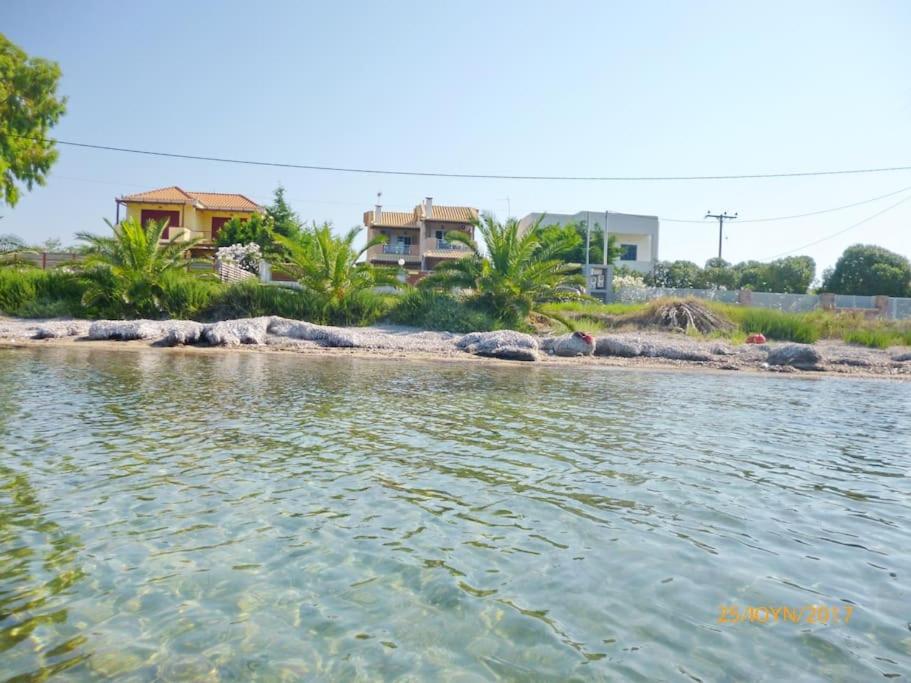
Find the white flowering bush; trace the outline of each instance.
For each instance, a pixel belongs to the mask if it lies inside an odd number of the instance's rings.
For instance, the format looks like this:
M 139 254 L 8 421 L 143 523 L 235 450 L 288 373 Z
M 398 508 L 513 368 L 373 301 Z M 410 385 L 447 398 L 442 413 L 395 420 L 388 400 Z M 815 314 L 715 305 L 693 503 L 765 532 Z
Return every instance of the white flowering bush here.
M 645 289 L 646 286 L 643 277 L 637 274 L 624 274 L 622 275 L 618 275 L 613 278 L 613 287 L 616 289 Z
M 246 270 L 253 273 L 257 273 L 262 256 L 261 249 L 258 243 L 250 243 L 248 244 L 235 244 L 217 249 L 216 257 L 220 262 L 227 263 L 233 263 Z

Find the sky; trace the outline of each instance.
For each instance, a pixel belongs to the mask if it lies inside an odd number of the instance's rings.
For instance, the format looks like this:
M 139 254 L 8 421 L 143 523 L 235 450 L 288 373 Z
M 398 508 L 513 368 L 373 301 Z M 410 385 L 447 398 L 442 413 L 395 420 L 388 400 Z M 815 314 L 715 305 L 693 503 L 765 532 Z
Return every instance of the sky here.
M 694 176 L 911 166 L 911 4 L 906 1 L 620 2 L 524 1 L 390 2 L 150 1 L 140 3 L 1 0 L 0 31 L 31 54 L 60 62 L 69 111 L 52 133 L 59 140 L 207 156 L 304 164 L 463 173 L 568 176 Z M 409 210 L 426 195 L 439 204 L 471 205 L 502 218 L 534 212 L 612 211 L 656 215 L 661 219 L 660 259 L 703 262 L 717 254 L 717 223 L 699 222 L 708 210 L 740 213 L 727 230 L 723 256 L 729 261 L 766 260 L 790 253 L 812 255 L 822 271 L 851 243 L 874 243 L 911 256 L 911 172 L 747 180 L 625 182 L 485 180 L 332 173 L 150 157 L 63 146 L 46 185 L 26 194 L 15 208 L 0 207 L 0 233 L 13 233 L 36 243 L 55 236 L 70 244 L 74 231 L 106 231 L 103 219 L 114 219 L 114 197 L 174 184 L 195 191 L 241 192 L 264 204 L 280 182 L 302 219 L 332 222 L 340 231 L 359 224 L 381 190 L 386 210 Z M 807 213 L 860 202 L 906 188 L 905 192 L 848 209 L 792 220 L 747 222 L 754 219 Z

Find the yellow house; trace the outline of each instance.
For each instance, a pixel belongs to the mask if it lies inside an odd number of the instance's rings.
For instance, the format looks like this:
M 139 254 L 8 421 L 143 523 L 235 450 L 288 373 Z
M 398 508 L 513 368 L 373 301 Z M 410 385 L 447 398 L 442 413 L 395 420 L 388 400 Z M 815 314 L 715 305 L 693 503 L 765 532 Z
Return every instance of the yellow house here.
M 168 220 L 168 227 L 163 235 L 163 239 L 170 239 L 176 236 L 179 242 L 200 238 L 202 247 L 211 246 L 218 232 L 227 221 L 235 217 L 246 219 L 256 213 L 264 212 L 264 208 L 242 194 L 203 192 L 189 192 L 174 186 L 116 198 L 117 222 L 121 220 L 120 207 L 125 206 L 127 218 L 132 218 L 144 224 L 149 220 Z

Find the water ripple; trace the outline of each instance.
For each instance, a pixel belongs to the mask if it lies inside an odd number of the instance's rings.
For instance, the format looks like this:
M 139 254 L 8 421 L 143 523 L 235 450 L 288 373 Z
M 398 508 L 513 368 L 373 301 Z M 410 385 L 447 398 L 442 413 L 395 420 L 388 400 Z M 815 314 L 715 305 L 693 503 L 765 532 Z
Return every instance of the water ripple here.
M 62 672 L 74 680 L 300 680 L 414 679 L 741 680 L 762 678 L 867 680 L 911 672 L 911 638 L 907 626 L 908 530 L 911 520 L 911 388 L 890 382 L 513 367 L 301 358 L 252 353 L 213 355 L 55 348 L 0 352 L 0 657 L 9 680 L 38 681 Z M 720 605 L 805 607 L 812 604 L 855 609 L 850 623 L 719 623 Z

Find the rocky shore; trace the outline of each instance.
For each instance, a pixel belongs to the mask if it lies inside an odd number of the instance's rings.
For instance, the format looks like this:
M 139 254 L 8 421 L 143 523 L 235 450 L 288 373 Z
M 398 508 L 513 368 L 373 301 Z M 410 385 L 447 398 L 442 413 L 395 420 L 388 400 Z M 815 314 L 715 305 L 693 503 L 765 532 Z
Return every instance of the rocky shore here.
M 594 337 L 580 332 L 553 337 L 539 337 L 514 331 L 478 332 L 463 335 L 395 327 L 340 328 L 275 317 L 263 317 L 208 323 L 176 320 L 166 321 L 140 320 L 131 321 L 31 320 L 0 318 L 0 346 L 90 343 L 203 349 L 236 348 L 285 351 L 314 354 L 341 353 L 426 359 L 487 359 L 554 364 L 587 364 L 632 367 L 677 367 L 726 371 L 748 371 L 772 373 L 827 373 L 911 379 L 911 348 L 901 346 L 881 351 L 827 340 L 813 345 L 785 343 L 747 344 L 735 345 L 723 340 L 712 340 L 665 332 L 642 331 L 613 333 Z

